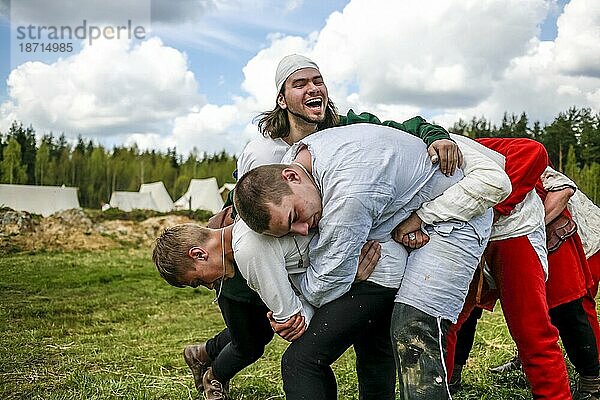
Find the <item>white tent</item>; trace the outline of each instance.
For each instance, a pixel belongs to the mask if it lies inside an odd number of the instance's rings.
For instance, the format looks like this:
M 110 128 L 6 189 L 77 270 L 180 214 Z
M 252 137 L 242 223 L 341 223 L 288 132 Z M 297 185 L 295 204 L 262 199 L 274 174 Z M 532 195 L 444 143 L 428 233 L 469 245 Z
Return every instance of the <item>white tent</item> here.
M 109 204 L 113 208 L 118 208 L 124 211 L 130 211 L 134 209 L 143 209 L 158 210 L 158 207 L 151 193 L 130 192 L 124 191 L 116 191 L 112 193 Z
M 23 185 L 0 184 L 0 205 L 9 207 L 13 209 L 48 216 L 58 211 L 80 207 L 77 195 L 77 188 L 71 187 Z
M 142 184 L 139 191 L 141 193 L 150 193 L 157 207 L 156 210 L 162 212 L 170 212 L 173 208 L 173 202 L 162 181 L 157 182 Z
M 174 203 L 176 209 L 190 209 L 194 210 L 201 209 L 207 210 L 216 213 L 220 211 L 224 204 L 219 192 L 218 184 L 216 178 L 212 177 L 213 178 L 201 179 L 191 179 L 187 192 Z

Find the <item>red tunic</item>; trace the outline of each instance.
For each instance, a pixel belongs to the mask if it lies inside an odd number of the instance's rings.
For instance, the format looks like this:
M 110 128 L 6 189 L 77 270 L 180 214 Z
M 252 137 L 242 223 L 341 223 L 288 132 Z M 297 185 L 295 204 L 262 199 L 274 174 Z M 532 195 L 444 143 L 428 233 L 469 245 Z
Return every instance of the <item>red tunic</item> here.
M 530 139 L 522 138 L 481 138 L 476 141 L 505 156 L 505 171 L 509 177 L 512 185 L 512 191 L 508 198 L 494 207 L 496 211 L 503 215 L 508 215 L 514 209 L 516 205 L 523 201 L 527 194 L 534 189 L 539 178 L 549 163 L 548 155 L 546 149 L 540 143 Z
M 592 293 L 594 298 L 597 294 L 598 290 L 598 283 L 600 280 L 600 252 L 597 252 L 588 259 L 588 263 L 596 288 L 595 288 Z

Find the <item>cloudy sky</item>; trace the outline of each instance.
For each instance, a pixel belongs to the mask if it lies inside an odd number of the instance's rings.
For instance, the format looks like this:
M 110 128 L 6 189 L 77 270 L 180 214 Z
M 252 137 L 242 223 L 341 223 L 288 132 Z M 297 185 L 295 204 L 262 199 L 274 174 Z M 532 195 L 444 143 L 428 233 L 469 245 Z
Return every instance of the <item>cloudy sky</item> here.
M 340 110 L 370 111 L 383 119 L 405 120 L 417 114 L 448 127 L 458 120 L 482 115 L 498 124 L 504 112 L 515 113 L 527 112 L 531 120 L 547 123 L 570 106 L 587 107 L 600 112 L 600 0 L 285 0 L 108 0 L 101 2 L 86 0 L 12 0 L 0 0 L 0 132 L 4 132 L 14 119 L 34 126 L 38 133 L 63 132 L 68 138 L 85 137 L 106 145 L 137 143 L 138 147 L 164 149 L 175 146 L 183 154 L 195 147 L 201 151 L 239 153 L 246 142 L 257 134 L 252 119 L 258 112 L 273 108 L 275 97 L 274 72 L 279 58 L 291 53 L 303 53 L 318 62 L 332 98 Z M 63 40 L 73 44 L 72 52 L 22 52 L 21 46 L 38 38 L 18 39 L 19 26 L 81 26 L 84 19 L 88 25 L 119 26 L 129 21 L 146 29 L 142 39 L 85 39 Z

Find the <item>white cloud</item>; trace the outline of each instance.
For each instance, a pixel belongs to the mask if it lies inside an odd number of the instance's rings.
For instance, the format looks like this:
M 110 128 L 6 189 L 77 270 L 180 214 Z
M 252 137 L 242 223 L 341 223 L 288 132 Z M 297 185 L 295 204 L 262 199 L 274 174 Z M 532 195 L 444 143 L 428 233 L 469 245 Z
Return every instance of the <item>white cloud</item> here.
M 360 97 L 372 103 L 405 104 L 430 107 L 465 106 L 473 105 L 485 98 L 492 89 L 490 81 L 500 75 L 513 57 L 522 53 L 528 40 L 537 34 L 537 25 L 544 17 L 548 7 L 543 0 L 519 1 L 448 1 L 444 2 L 411 0 L 400 2 L 379 1 L 375 3 L 361 0 L 351 2 L 342 13 L 333 14 L 319 35 L 314 53 L 330 73 L 330 80 L 341 84 L 356 80 L 360 88 Z
M 378 110 L 393 106 L 407 110 L 475 107 L 492 94 L 495 81 L 500 80 L 513 59 L 526 53 L 530 47 L 530 42 L 538 33 L 540 24 L 552 4 L 542 0 L 516 1 L 508 4 L 504 1 L 486 2 L 465 1 L 443 2 L 413 0 L 400 2 L 353 0 L 342 11 L 333 13 L 322 30 L 305 37 L 273 35 L 269 47 L 260 51 L 245 67 L 243 88 L 264 107 L 272 107 L 274 99 L 272 80 L 277 62 L 284 55 L 294 52 L 306 54 L 318 62 L 328 84 L 331 96 L 342 110 L 349 108 Z
M 134 46 L 129 41 L 100 40 L 89 46 L 85 46 L 79 54 L 52 63 L 30 62 L 21 65 L 12 71 L 7 81 L 10 100 L 3 105 L 3 116 L 31 123 L 38 129 L 100 137 L 125 133 L 156 131 L 164 131 L 174 118 L 188 111 L 192 106 L 201 102 L 194 74 L 188 69 L 186 56 L 175 49 L 163 45 L 159 39 L 153 38 Z
M 600 2 L 593 0 L 574 0 L 565 6 L 564 12 L 557 21 L 558 29 L 558 36 L 556 42 L 556 61 L 560 69 L 566 73 L 574 75 L 586 75 L 600 78 Z
M 301 7 L 304 1 L 305 0 L 287 0 L 285 4 L 285 8 L 286 12 L 290 12 L 295 10 Z
M 186 152 L 192 148 L 188 145 L 193 143 L 199 149 L 206 152 L 211 153 L 220 151 L 225 148 L 231 149 L 240 146 L 233 139 L 232 135 L 228 134 L 231 127 L 236 124 L 239 118 L 239 108 L 232 105 L 218 106 L 209 104 L 204 106 L 197 112 L 192 113 L 176 118 L 173 129 L 172 139 L 181 151 Z
M 484 116 L 498 122 L 505 111 L 517 113 L 527 112 L 532 120 L 538 119 L 548 123 L 557 113 L 574 105 L 581 107 L 598 107 L 596 69 L 600 69 L 600 50 L 596 49 L 600 44 L 600 2 L 590 6 L 590 0 L 571 0 L 559 20 L 559 34 L 556 42 L 540 42 L 537 38 L 546 15 L 554 10 L 555 2 L 542 0 L 514 1 L 448 1 L 441 4 L 435 1 L 373 2 L 354 0 L 341 12 L 333 13 L 322 30 L 306 38 L 274 37 L 270 47 L 262 51 L 250 62 L 263 63 L 262 71 L 268 71 L 268 65 L 274 66 L 282 54 L 278 50 L 284 48 L 289 52 L 301 52 L 318 61 L 331 93 L 342 112 L 349 108 L 385 113 L 382 118 L 392 117 L 385 109 L 426 114 L 431 119 L 450 125 L 461 117 Z M 260 77 L 258 73 L 246 74 L 245 87 L 260 98 L 267 95 L 264 73 Z M 402 119 L 412 115 L 398 114 L 394 119 Z M 567 52 L 567 43 L 577 43 Z M 585 57 L 586 49 L 595 55 Z
M 224 137 L 237 144 L 256 129 L 247 124 L 244 132 L 241 127 L 260 111 L 274 107 L 275 91 L 273 79 L 277 63 L 284 55 L 296 52 L 312 57 L 320 66 L 332 97 L 342 112 L 352 107 L 356 112 L 369 111 L 384 119 L 402 120 L 423 113 L 431 120 L 449 126 L 460 118 L 469 119 L 473 116 L 483 116 L 498 123 L 505 111 L 519 113 L 526 111 L 532 120 L 548 122 L 558 113 L 573 105 L 597 107 L 600 96 L 595 78 L 565 74 L 558 59 L 561 53 L 560 40 L 570 26 L 578 26 L 580 37 L 598 34 L 592 23 L 582 25 L 574 14 L 587 0 L 572 0 L 561 18 L 561 29 L 556 43 L 538 41 L 539 26 L 555 5 L 552 1 L 535 0 L 521 1 L 450 1 L 444 2 L 412 0 L 401 2 L 354 0 L 343 11 L 331 14 L 324 28 L 305 37 L 274 34 L 270 36 L 270 45 L 257 53 L 243 68 L 244 78 L 242 89 L 248 94 L 216 112 L 197 113 L 177 120 L 178 134 L 174 135 L 179 142 L 192 139 L 194 131 L 213 132 L 214 144 L 227 145 Z M 220 117 L 222 125 L 207 121 Z M 240 145 L 231 145 L 230 149 L 239 151 Z M 239 111 L 234 113 L 229 105 Z
M 586 94 L 586 97 L 589 102 L 596 110 L 600 110 L 600 89 L 597 89 L 596 91 Z
M 251 98 L 236 98 L 234 104 L 221 106 L 207 104 L 195 110 L 176 117 L 168 131 L 160 133 L 155 132 L 137 133 L 125 135 L 124 142 L 129 145 L 135 143 L 142 149 L 156 149 L 177 148 L 179 153 L 187 154 L 195 147 L 201 152 L 211 154 L 226 150 L 231 153 L 240 153 L 247 142 L 258 134 L 256 128 L 251 122 L 256 113 L 257 105 Z
M 493 90 L 487 98 L 473 107 L 446 110 L 440 119 L 450 124 L 460 117 L 469 119 L 473 116 L 484 116 L 498 123 L 504 112 L 519 114 L 525 110 L 531 120 L 538 120 L 544 123 L 550 122 L 559 112 L 564 111 L 573 106 L 580 107 L 590 107 L 596 110 L 600 110 L 600 98 L 598 88 L 600 84 L 600 60 L 598 55 L 600 48 L 589 54 L 581 49 L 600 46 L 600 23 L 591 21 L 600 21 L 600 7 L 591 5 L 587 0 L 572 0 L 565 8 L 564 12 L 558 19 L 558 35 L 555 41 L 540 41 L 534 38 L 529 42 L 527 50 L 524 54 L 513 58 L 501 77 L 493 81 Z M 596 58 L 596 64 L 592 65 L 587 61 Z M 582 15 L 582 6 L 585 10 L 585 16 Z

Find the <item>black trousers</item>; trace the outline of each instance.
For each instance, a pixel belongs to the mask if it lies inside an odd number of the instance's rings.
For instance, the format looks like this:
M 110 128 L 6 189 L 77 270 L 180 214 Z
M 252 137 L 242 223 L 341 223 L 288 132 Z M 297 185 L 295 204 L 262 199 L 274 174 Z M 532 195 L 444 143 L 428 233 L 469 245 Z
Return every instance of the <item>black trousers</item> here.
M 268 311 L 267 306 L 238 301 L 222 296 L 217 300 L 227 328 L 207 341 L 207 351 L 212 361 L 213 375 L 221 382 L 227 382 L 240 371 L 260 358 L 264 352 L 264 348 L 271 340 L 274 334 L 266 316 Z
M 465 366 L 473 345 L 478 321 L 482 317 L 483 308 L 475 307 L 467 319 L 463 324 L 457 334 L 457 340 L 456 340 L 454 364 Z
M 359 387 L 359 399 L 364 400 L 393 400 L 395 387 L 395 364 L 389 330 L 396 289 L 387 288 L 368 282 L 360 282 L 354 284 L 348 293 L 318 309 L 313 317 L 307 330 L 300 338 L 289 346 L 282 358 L 282 374 L 286 400 L 337 400 L 337 384 L 331 365 L 353 344 L 356 355 L 356 365 Z
M 552 324 L 557 328 L 567 354 L 570 360 L 579 374 L 585 376 L 598 376 L 600 370 L 596 340 L 588 319 L 582 304 L 583 299 L 580 298 L 573 301 L 550 309 L 549 312 Z

